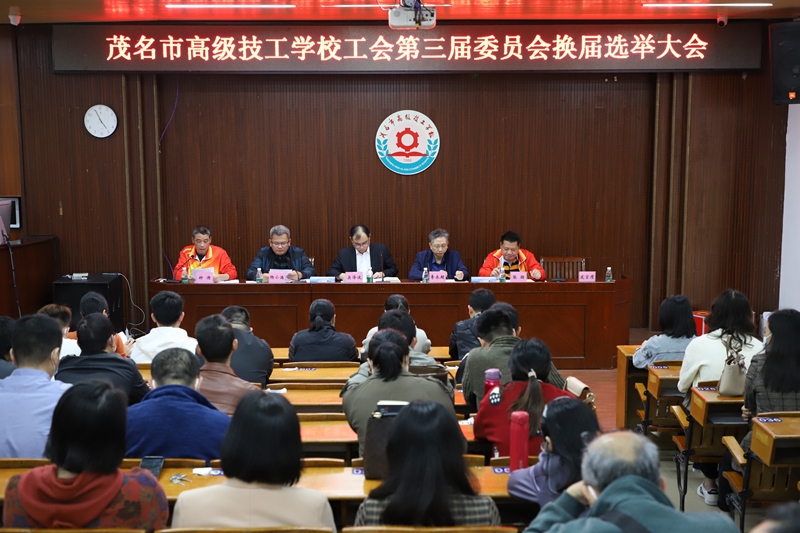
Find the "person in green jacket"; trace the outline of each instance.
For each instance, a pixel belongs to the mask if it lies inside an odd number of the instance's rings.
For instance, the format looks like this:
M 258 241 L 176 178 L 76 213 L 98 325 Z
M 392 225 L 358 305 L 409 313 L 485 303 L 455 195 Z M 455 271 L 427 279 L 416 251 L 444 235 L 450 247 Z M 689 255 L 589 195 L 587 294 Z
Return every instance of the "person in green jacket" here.
M 572 485 L 556 500 L 543 507 L 524 533 L 548 532 L 553 533 L 670 533 L 678 531 L 702 531 L 706 533 L 735 533 L 739 530 L 729 516 L 713 512 L 692 513 L 676 510 L 664 492 L 665 480 L 660 476 L 658 448 L 643 436 L 627 431 L 620 431 L 600 436 L 589 445 L 582 460 L 582 480 Z

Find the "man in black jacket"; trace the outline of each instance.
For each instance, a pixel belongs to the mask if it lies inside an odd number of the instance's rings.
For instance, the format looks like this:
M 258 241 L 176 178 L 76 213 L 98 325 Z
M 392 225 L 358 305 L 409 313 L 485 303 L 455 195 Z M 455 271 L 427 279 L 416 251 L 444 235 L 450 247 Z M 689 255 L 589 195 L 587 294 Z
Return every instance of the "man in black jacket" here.
M 114 352 L 116 335 L 114 328 L 109 318 L 99 313 L 91 313 L 80 320 L 77 330 L 77 339 L 81 352 L 81 356 L 67 356 L 61 359 L 55 376 L 56 380 L 72 384 L 92 379 L 106 379 L 128 396 L 129 406 L 138 403 L 150 391 L 133 360 L 124 358 Z
M 236 375 L 243 380 L 253 383 L 260 383 L 264 388 L 273 370 L 274 354 L 266 341 L 254 335 L 250 321 L 250 314 L 246 308 L 239 306 L 229 306 L 220 313 L 230 322 L 233 329 L 235 339 L 238 341 L 237 348 L 232 354 L 230 365 Z
M 258 267 L 264 276 L 272 269 L 291 270 L 287 277 L 290 281 L 294 281 L 315 276 L 316 272 L 310 260 L 302 248 L 292 246 L 290 230 L 286 226 L 278 225 L 270 229 L 269 245 L 260 249 L 257 255 L 246 272 L 246 279 L 255 281 Z
M 339 250 L 337 257 L 325 275 L 334 276 L 343 281 L 347 272 L 359 272 L 366 273 L 368 269 L 372 270 L 374 279 L 397 276 L 399 271 L 387 247 L 379 243 L 371 242 L 369 229 L 363 225 L 356 225 L 351 228 L 350 233 L 351 246 Z
M 495 297 L 491 290 L 485 289 L 477 289 L 471 292 L 467 309 L 470 318 L 456 323 L 451 334 L 449 344 L 449 355 L 454 359 L 463 359 L 469 351 L 480 346 L 475 325 L 478 315 L 490 307 L 495 303 Z

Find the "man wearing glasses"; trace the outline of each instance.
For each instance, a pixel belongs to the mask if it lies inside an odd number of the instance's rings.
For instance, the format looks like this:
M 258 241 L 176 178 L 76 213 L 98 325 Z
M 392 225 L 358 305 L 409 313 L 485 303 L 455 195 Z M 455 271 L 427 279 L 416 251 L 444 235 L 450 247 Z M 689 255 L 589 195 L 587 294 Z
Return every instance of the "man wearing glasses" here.
M 466 266 L 463 263 L 459 252 L 448 249 L 449 243 L 449 233 L 443 229 L 436 229 L 429 234 L 429 242 L 430 250 L 425 250 L 418 253 L 407 277 L 412 280 L 422 280 L 423 268 L 428 268 L 428 272 L 447 271 L 447 278 L 462 281 L 470 279 Z
M 397 276 L 398 270 L 388 249 L 385 245 L 371 242 L 369 229 L 363 225 L 356 225 L 350 229 L 350 238 L 352 246 L 339 250 L 337 257 L 327 272 L 326 276 L 335 276 L 340 280 L 344 280 L 346 272 L 366 272 L 371 268 L 374 280 L 379 280 L 385 277 Z
M 261 248 L 246 273 L 246 279 L 255 281 L 258 267 L 264 276 L 272 269 L 291 270 L 287 277 L 291 281 L 306 279 L 316 275 L 316 271 L 303 249 L 291 245 L 291 237 L 290 230 L 281 224 L 270 228 L 269 246 Z

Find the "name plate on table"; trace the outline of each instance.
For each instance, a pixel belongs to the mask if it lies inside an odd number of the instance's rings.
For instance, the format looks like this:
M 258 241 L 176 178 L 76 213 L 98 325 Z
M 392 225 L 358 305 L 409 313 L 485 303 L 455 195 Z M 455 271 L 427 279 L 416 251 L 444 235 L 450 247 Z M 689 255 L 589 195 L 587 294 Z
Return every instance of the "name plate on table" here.
M 214 268 L 202 268 L 200 269 L 196 269 L 192 272 L 194 279 L 195 283 L 200 284 L 214 284 Z
M 578 282 L 590 283 L 594 283 L 596 280 L 596 272 L 592 271 L 580 271 L 578 277 Z
M 510 272 L 510 277 L 509 281 L 511 282 L 518 283 L 522 282 L 523 283 L 527 281 L 527 272 Z
M 446 282 L 447 278 L 447 271 L 436 271 L 434 272 L 429 272 L 429 283 L 442 283 Z
M 472 283 L 491 283 L 498 282 L 498 278 L 491 276 L 474 276 L 470 279 Z
M 365 274 L 361 272 L 346 272 L 344 282 L 347 283 L 365 283 Z
M 268 273 L 268 283 L 272 284 L 275 283 L 277 284 L 286 283 L 289 281 L 287 277 L 291 270 L 283 269 L 271 269 Z

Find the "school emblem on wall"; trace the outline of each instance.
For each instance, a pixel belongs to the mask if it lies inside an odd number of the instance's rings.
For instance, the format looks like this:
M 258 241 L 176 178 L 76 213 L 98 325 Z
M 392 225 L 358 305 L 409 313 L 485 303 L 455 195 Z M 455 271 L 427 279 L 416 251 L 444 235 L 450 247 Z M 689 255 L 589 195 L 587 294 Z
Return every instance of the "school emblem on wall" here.
M 438 131 L 432 120 L 424 114 L 410 110 L 402 110 L 389 115 L 380 126 L 376 135 L 376 151 L 383 164 L 392 171 L 401 175 L 412 175 L 422 172 L 432 165 L 440 149 L 440 141 Z

